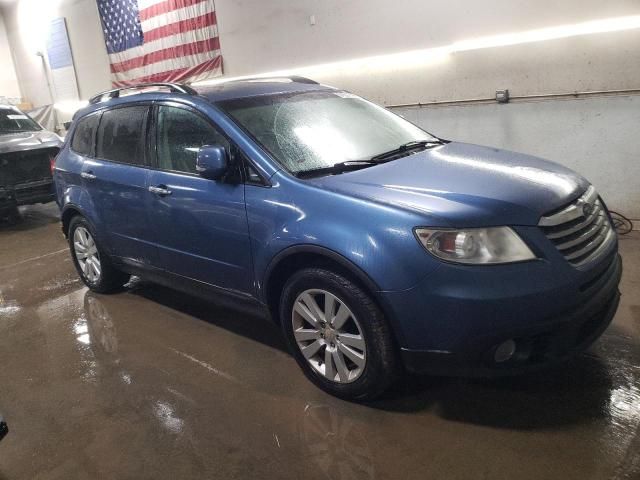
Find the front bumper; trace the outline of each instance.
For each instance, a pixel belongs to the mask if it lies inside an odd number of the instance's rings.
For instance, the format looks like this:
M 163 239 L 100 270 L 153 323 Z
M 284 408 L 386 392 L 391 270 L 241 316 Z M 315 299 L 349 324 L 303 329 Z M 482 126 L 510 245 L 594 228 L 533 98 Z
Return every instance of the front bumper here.
M 587 348 L 601 335 L 611 322 L 618 307 L 620 295 L 618 288 L 622 271 L 622 263 L 619 254 L 613 253 L 592 271 L 587 280 L 573 288 L 550 285 L 549 290 L 542 289 L 536 294 L 512 297 L 464 300 L 455 295 L 451 302 L 436 305 L 430 310 L 425 306 L 425 321 L 417 325 L 415 321 L 410 324 L 414 334 L 426 347 L 403 345 L 401 352 L 406 369 L 411 372 L 448 375 L 485 376 L 512 374 L 535 369 L 564 360 Z M 497 363 L 494 358 L 497 347 L 507 340 L 515 340 L 517 350 L 509 360 Z M 429 322 L 429 316 L 438 313 L 445 316 Z M 499 290 L 509 290 L 508 285 Z
M 0 187 L 0 210 L 8 210 L 17 206 L 41 203 L 48 203 L 55 200 L 55 193 L 53 181 L 52 179 L 43 180 L 19 184 L 9 187 Z

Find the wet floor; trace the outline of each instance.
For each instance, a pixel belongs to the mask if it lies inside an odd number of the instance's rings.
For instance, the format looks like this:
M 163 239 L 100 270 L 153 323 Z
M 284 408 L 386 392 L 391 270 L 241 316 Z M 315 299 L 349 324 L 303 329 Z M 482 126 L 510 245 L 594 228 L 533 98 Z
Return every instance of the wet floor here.
M 388 396 L 370 405 L 351 404 L 331 397 L 311 386 L 285 351 L 277 329 L 265 320 L 244 316 L 157 286 L 135 281 L 125 293 L 106 296 L 89 293 L 77 279 L 58 225 L 54 205 L 24 209 L 22 222 L 14 226 L 0 225 L 0 410 L 10 425 L 10 433 L 0 444 L 0 479 L 73 479 L 77 478 L 186 479 L 194 478 L 247 479 L 477 479 L 481 478 L 556 479 L 640 479 L 640 232 L 621 238 L 624 265 L 621 306 L 612 326 L 587 353 L 552 371 L 517 378 L 488 381 L 441 378 L 406 378 Z

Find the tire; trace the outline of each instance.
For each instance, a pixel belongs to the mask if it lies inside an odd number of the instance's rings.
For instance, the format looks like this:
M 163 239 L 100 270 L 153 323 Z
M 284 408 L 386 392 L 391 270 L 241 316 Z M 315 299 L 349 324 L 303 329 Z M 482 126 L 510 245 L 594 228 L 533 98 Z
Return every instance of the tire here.
M 93 227 L 88 223 L 84 217 L 78 215 L 71 219 L 68 232 L 68 239 L 72 260 L 77 271 L 82 280 L 89 289 L 98 293 L 110 293 L 121 289 L 129 280 L 131 276 L 116 269 L 110 259 L 96 239 Z M 84 252 L 90 253 L 86 258 Z M 83 244 L 82 248 L 77 244 Z M 97 268 L 93 268 L 97 262 Z
M 3 215 L 6 219 L 7 223 L 10 225 L 17 225 L 22 219 L 20 212 L 17 206 L 11 206 Z
M 323 268 L 308 268 L 296 272 L 287 282 L 282 293 L 280 305 L 280 318 L 289 349 L 307 377 L 320 388 L 337 397 L 349 400 L 364 401 L 373 399 L 385 391 L 397 378 L 399 365 L 391 331 L 382 312 L 373 300 L 362 288 L 343 276 Z M 313 307 L 312 300 L 319 309 Z M 319 317 L 322 321 L 314 323 Z

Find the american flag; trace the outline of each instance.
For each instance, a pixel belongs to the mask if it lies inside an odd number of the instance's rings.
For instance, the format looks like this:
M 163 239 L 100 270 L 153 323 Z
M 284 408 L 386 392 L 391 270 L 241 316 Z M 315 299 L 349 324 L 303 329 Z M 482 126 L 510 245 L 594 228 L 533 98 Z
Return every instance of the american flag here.
M 114 88 L 149 82 L 176 82 L 193 81 L 222 74 L 222 60 L 218 35 L 216 15 L 213 0 L 97 0 L 106 45 L 111 66 L 111 77 Z

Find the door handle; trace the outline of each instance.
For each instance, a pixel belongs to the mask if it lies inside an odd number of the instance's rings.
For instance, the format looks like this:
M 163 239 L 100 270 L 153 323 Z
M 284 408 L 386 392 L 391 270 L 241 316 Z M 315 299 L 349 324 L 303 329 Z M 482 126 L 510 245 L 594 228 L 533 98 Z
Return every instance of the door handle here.
M 97 178 L 96 175 L 89 171 L 90 172 L 83 172 L 81 173 L 81 177 L 88 180 L 93 180 Z
M 163 185 L 158 185 L 160 186 L 152 186 L 148 187 L 148 190 L 152 193 L 161 196 L 167 196 L 172 194 L 172 191 L 167 188 L 167 187 Z

